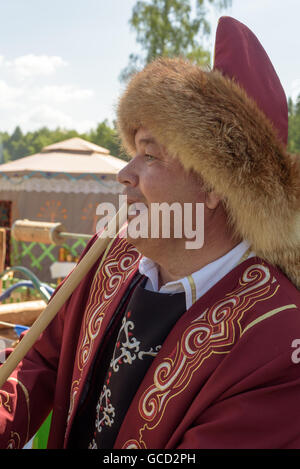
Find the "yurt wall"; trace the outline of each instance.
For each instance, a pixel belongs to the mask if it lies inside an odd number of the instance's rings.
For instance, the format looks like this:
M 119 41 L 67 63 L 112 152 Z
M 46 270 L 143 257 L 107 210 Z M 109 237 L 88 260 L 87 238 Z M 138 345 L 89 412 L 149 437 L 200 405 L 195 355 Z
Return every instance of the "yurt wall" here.
M 26 157 L 11 163 L 0 165 L 0 226 L 12 226 L 15 220 L 26 219 L 42 222 L 62 222 L 67 232 L 94 235 L 99 217 L 96 213 L 97 206 L 104 202 L 111 202 L 118 210 L 119 196 L 123 189 L 121 185 L 116 181 L 116 174 L 126 163 L 113 157 L 104 149 L 107 153 L 102 154 L 95 152 L 95 145 L 92 151 L 74 149 L 74 141 L 72 151 L 64 149 L 60 151 L 56 144 L 55 153 L 52 149 L 34 157 Z M 75 261 L 81 253 L 88 240 L 83 238 L 70 239 L 63 244 L 63 248 L 53 245 L 44 245 L 37 243 L 16 242 L 11 238 L 8 230 L 8 248 L 11 252 L 7 255 L 6 263 L 20 264 L 30 269 L 42 281 L 53 282 L 51 267 L 56 261 Z M 48 171 L 44 161 L 41 168 L 41 161 L 46 156 L 50 161 Z M 101 164 L 100 157 L 104 160 L 106 166 Z M 56 159 L 60 158 L 58 169 Z M 107 167 L 111 161 L 114 166 Z M 53 163 L 58 170 L 54 172 Z M 82 168 L 80 173 L 77 167 Z M 73 167 L 74 172 L 69 172 Z M 26 163 L 26 159 L 32 160 Z M 93 154 L 93 158 L 88 157 Z

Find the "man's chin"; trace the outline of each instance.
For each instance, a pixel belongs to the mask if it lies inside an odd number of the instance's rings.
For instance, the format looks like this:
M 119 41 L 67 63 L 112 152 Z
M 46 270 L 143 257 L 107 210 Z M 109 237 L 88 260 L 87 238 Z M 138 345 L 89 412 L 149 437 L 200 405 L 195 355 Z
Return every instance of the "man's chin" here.
M 130 237 L 127 233 L 127 239 L 128 243 L 132 244 L 142 255 L 152 259 L 157 260 L 161 258 L 165 252 L 170 251 L 170 244 L 174 246 L 174 240 L 169 239 L 165 238 L 147 238 L 139 236 L 140 237 Z M 175 245 L 174 248 L 175 251 Z

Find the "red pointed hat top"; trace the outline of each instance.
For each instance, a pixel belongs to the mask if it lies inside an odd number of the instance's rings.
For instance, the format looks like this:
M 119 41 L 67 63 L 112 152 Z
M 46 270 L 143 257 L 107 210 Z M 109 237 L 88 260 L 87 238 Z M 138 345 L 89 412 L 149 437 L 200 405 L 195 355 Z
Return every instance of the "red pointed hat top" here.
M 214 67 L 230 78 L 234 78 L 237 83 L 245 90 L 248 96 L 255 100 L 259 107 L 274 125 L 282 142 L 286 145 L 288 138 L 288 108 L 285 93 L 275 70 L 267 54 L 257 38 L 250 29 L 240 22 L 230 17 L 221 17 L 219 21 L 216 34 Z

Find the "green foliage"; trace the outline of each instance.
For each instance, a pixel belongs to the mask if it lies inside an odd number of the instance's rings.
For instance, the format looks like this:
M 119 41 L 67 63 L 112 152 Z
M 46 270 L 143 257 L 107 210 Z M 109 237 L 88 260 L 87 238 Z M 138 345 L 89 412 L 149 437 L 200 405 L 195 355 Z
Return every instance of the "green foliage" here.
M 288 101 L 289 115 L 289 129 L 288 150 L 292 153 L 300 153 L 300 94 L 294 104 L 290 97 Z
M 115 128 L 110 127 L 107 120 L 102 121 L 104 122 L 99 123 L 96 129 L 91 131 L 82 138 L 84 138 L 98 145 L 108 149 L 112 155 L 117 156 L 123 159 L 127 159 L 121 152 L 120 148 L 120 144 L 117 132 Z
M 79 137 L 108 149 L 112 155 L 123 159 L 127 159 L 121 152 L 118 141 L 116 129 L 111 127 L 106 119 L 103 122 L 99 123 L 96 129 L 92 129 L 87 133 L 81 134 L 74 130 L 67 130 L 59 128 L 53 130 L 43 127 L 35 131 L 23 133 L 18 125 L 11 135 L 7 132 L 0 132 L 0 163 L 4 163 L 40 152 L 45 146 L 75 137 Z
M 136 41 L 140 45 L 143 52 L 141 55 L 131 54 L 129 58 L 129 65 L 120 73 L 120 80 L 125 81 L 132 73 L 159 56 L 167 56 L 169 57 L 180 56 L 186 57 L 199 65 L 208 65 L 210 62 L 210 53 L 204 48 L 203 43 L 205 39 L 209 37 L 211 30 L 209 21 L 207 19 L 207 6 L 210 5 L 217 9 L 223 9 L 228 7 L 232 4 L 232 0 L 139 0 L 135 5 L 129 22 L 132 28 L 136 33 Z

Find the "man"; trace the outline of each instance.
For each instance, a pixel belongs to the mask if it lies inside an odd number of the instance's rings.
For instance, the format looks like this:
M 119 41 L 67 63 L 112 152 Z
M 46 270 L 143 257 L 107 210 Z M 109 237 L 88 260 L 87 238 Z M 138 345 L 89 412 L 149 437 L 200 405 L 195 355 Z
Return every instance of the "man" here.
M 132 78 L 119 104 L 118 123 L 123 145 L 134 158 L 118 175 L 131 205 L 143 203 L 147 209 L 143 219 L 150 231 L 154 226 L 150 211 L 155 203 L 179 204 L 182 209 L 192 205 L 191 216 L 194 223 L 201 203 L 204 215 L 204 245 L 197 249 L 186 249 L 189 236 L 175 237 L 175 221 L 170 228 L 170 237 L 135 237 L 129 226 L 137 217 L 131 214 L 128 224 L 129 239 L 124 238 L 125 226 L 109 246 L 7 382 L 1 392 L 0 447 L 21 447 L 34 433 L 53 407 L 53 415 L 48 447 L 53 448 L 300 448 L 300 366 L 293 357 L 295 340 L 300 338 L 300 309 L 299 162 L 291 161 L 284 148 L 287 136 L 287 105 L 280 82 L 265 52 L 253 34 L 242 24 L 230 18 L 221 18 L 217 32 L 214 71 L 206 72 L 180 59 L 157 60 Z
M 133 203 L 142 204 L 149 208 L 147 212 L 148 220 L 143 222 L 149 227 L 147 237 L 131 237 L 128 229 L 128 238 L 145 256 L 158 263 L 160 280 L 162 284 L 185 277 L 201 268 L 230 251 L 238 243 L 228 226 L 226 213 L 219 196 L 212 191 L 206 191 L 199 176 L 193 172 L 185 172 L 180 162 L 166 152 L 162 145 L 158 144 L 148 130 L 140 126 L 135 135 L 136 155 L 131 161 L 118 175 L 118 179 L 126 188 L 124 192 L 130 205 Z M 191 224 L 196 224 L 196 210 L 200 208 L 196 204 L 204 204 L 204 215 L 205 243 L 201 249 L 186 249 L 187 240 L 184 236 L 184 226 L 181 230 L 182 236 L 175 237 L 175 223 L 165 214 L 166 222 L 170 221 L 172 228 L 166 242 L 161 231 L 158 237 L 153 237 L 153 222 L 162 228 L 162 222 L 156 221 L 153 215 L 155 204 L 168 204 L 168 207 L 176 207 L 180 200 L 181 210 L 174 213 L 184 223 L 183 217 L 186 204 L 190 204 L 192 211 L 190 212 Z M 198 225 L 198 230 L 202 227 Z

